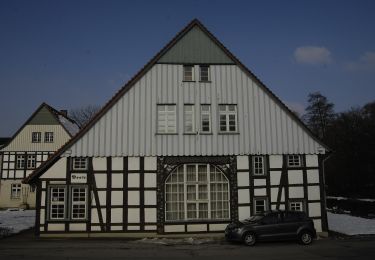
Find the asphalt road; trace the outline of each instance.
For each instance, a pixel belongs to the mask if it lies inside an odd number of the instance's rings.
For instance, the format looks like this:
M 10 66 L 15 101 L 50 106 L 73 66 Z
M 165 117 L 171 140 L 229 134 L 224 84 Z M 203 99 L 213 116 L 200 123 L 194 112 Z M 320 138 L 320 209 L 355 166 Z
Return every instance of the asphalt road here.
M 116 239 L 38 239 L 34 238 L 31 232 L 0 240 L 0 260 L 19 259 L 36 259 L 40 260 L 49 259 L 53 260 L 66 259 L 155 259 L 203 259 L 207 260 L 230 259 L 260 259 L 264 260 L 271 259 L 302 259 L 306 260 L 311 259 L 375 259 L 375 238 L 335 239 L 326 239 L 315 241 L 311 246 L 303 246 L 293 242 L 280 242 L 260 243 L 253 247 L 247 247 L 240 244 L 233 244 L 222 241 L 213 241 L 197 245 L 177 244 L 158 244 Z

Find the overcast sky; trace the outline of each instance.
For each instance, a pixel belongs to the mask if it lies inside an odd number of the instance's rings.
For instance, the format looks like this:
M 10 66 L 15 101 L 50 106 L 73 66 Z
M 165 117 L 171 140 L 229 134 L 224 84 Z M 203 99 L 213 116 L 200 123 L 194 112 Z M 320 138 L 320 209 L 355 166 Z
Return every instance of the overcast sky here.
M 179 1 L 66 1 L 13 1 L 0 0 L 0 137 L 11 136 L 41 103 L 45 102 L 58 109 L 69 109 L 91 104 L 102 105 L 179 31 L 194 18 L 200 19 L 203 24 L 277 95 L 296 111 L 303 112 L 309 92 L 319 91 L 335 104 L 336 111 L 343 111 L 375 100 L 375 1 L 317 1 L 205 1 L 201 0 Z

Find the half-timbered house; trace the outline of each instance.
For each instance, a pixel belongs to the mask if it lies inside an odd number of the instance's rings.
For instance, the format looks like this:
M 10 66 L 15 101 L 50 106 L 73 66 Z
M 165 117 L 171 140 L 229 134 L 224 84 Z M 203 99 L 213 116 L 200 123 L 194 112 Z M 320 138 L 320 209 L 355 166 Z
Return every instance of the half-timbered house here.
M 38 186 L 37 233 L 44 236 L 68 235 L 99 236 L 132 235 L 136 233 L 145 235 L 187 233 L 222 232 L 228 222 L 246 218 L 256 213 L 271 209 L 286 209 L 306 211 L 313 219 L 318 232 L 326 228 L 326 217 L 324 203 L 323 163 L 327 149 L 291 111 L 248 69 L 198 21 L 194 20 L 180 32 L 125 85 L 81 131 L 24 181 Z
M 35 207 L 35 185 L 33 186 L 22 184 L 22 180 L 30 174 L 45 161 L 52 154 L 69 140 L 80 129 L 72 119 L 68 118 L 65 111 L 59 111 L 44 103 L 39 106 L 39 107 L 7 143 L 0 150 L 2 158 L 0 166 L 1 179 L 0 184 L 0 208 L 18 207 L 22 206 L 27 207 Z

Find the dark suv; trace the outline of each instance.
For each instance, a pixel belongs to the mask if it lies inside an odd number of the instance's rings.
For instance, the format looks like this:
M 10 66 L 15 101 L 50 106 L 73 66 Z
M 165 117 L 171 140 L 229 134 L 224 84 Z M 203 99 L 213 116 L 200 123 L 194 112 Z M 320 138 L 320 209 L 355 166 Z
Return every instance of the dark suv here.
M 316 236 L 316 233 L 313 222 L 310 218 L 308 218 L 304 212 L 292 211 L 270 211 L 255 215 L 245 220 L 231 223 L 226 227 L 225 236 L 228 241 L 241 241 L 250 246 L 254 245 L 256 241 L 277 240 L 299 240 L 302 244 L 307 245 L 311 243 Z

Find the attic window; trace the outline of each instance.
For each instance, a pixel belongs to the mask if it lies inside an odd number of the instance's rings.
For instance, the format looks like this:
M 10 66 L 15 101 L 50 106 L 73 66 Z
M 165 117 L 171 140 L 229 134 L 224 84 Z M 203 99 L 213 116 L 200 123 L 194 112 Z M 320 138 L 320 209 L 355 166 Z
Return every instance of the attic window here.
M 76 157 L 78 158 L 73 158 L 73 170 L 86 170 L 87 168 L 87 158 L 81 157 Z
M 200 81 L 203 82 L 209 82 L 210 80 L 209 66 L 205 65 L 201 65 L 200 68 Z
M 194 81 L 194 66 L 192 65 L 184 65 L 183 68 L 183 81 Z
M 299 155 L 288 155 L 287 162 L 288 160 L 288 166 L 291 167 L 297 167 L 301 166 L 301 159 Z
M 40 143 L 41 141 L 41 132 L 32 132 L 32 143 Z

